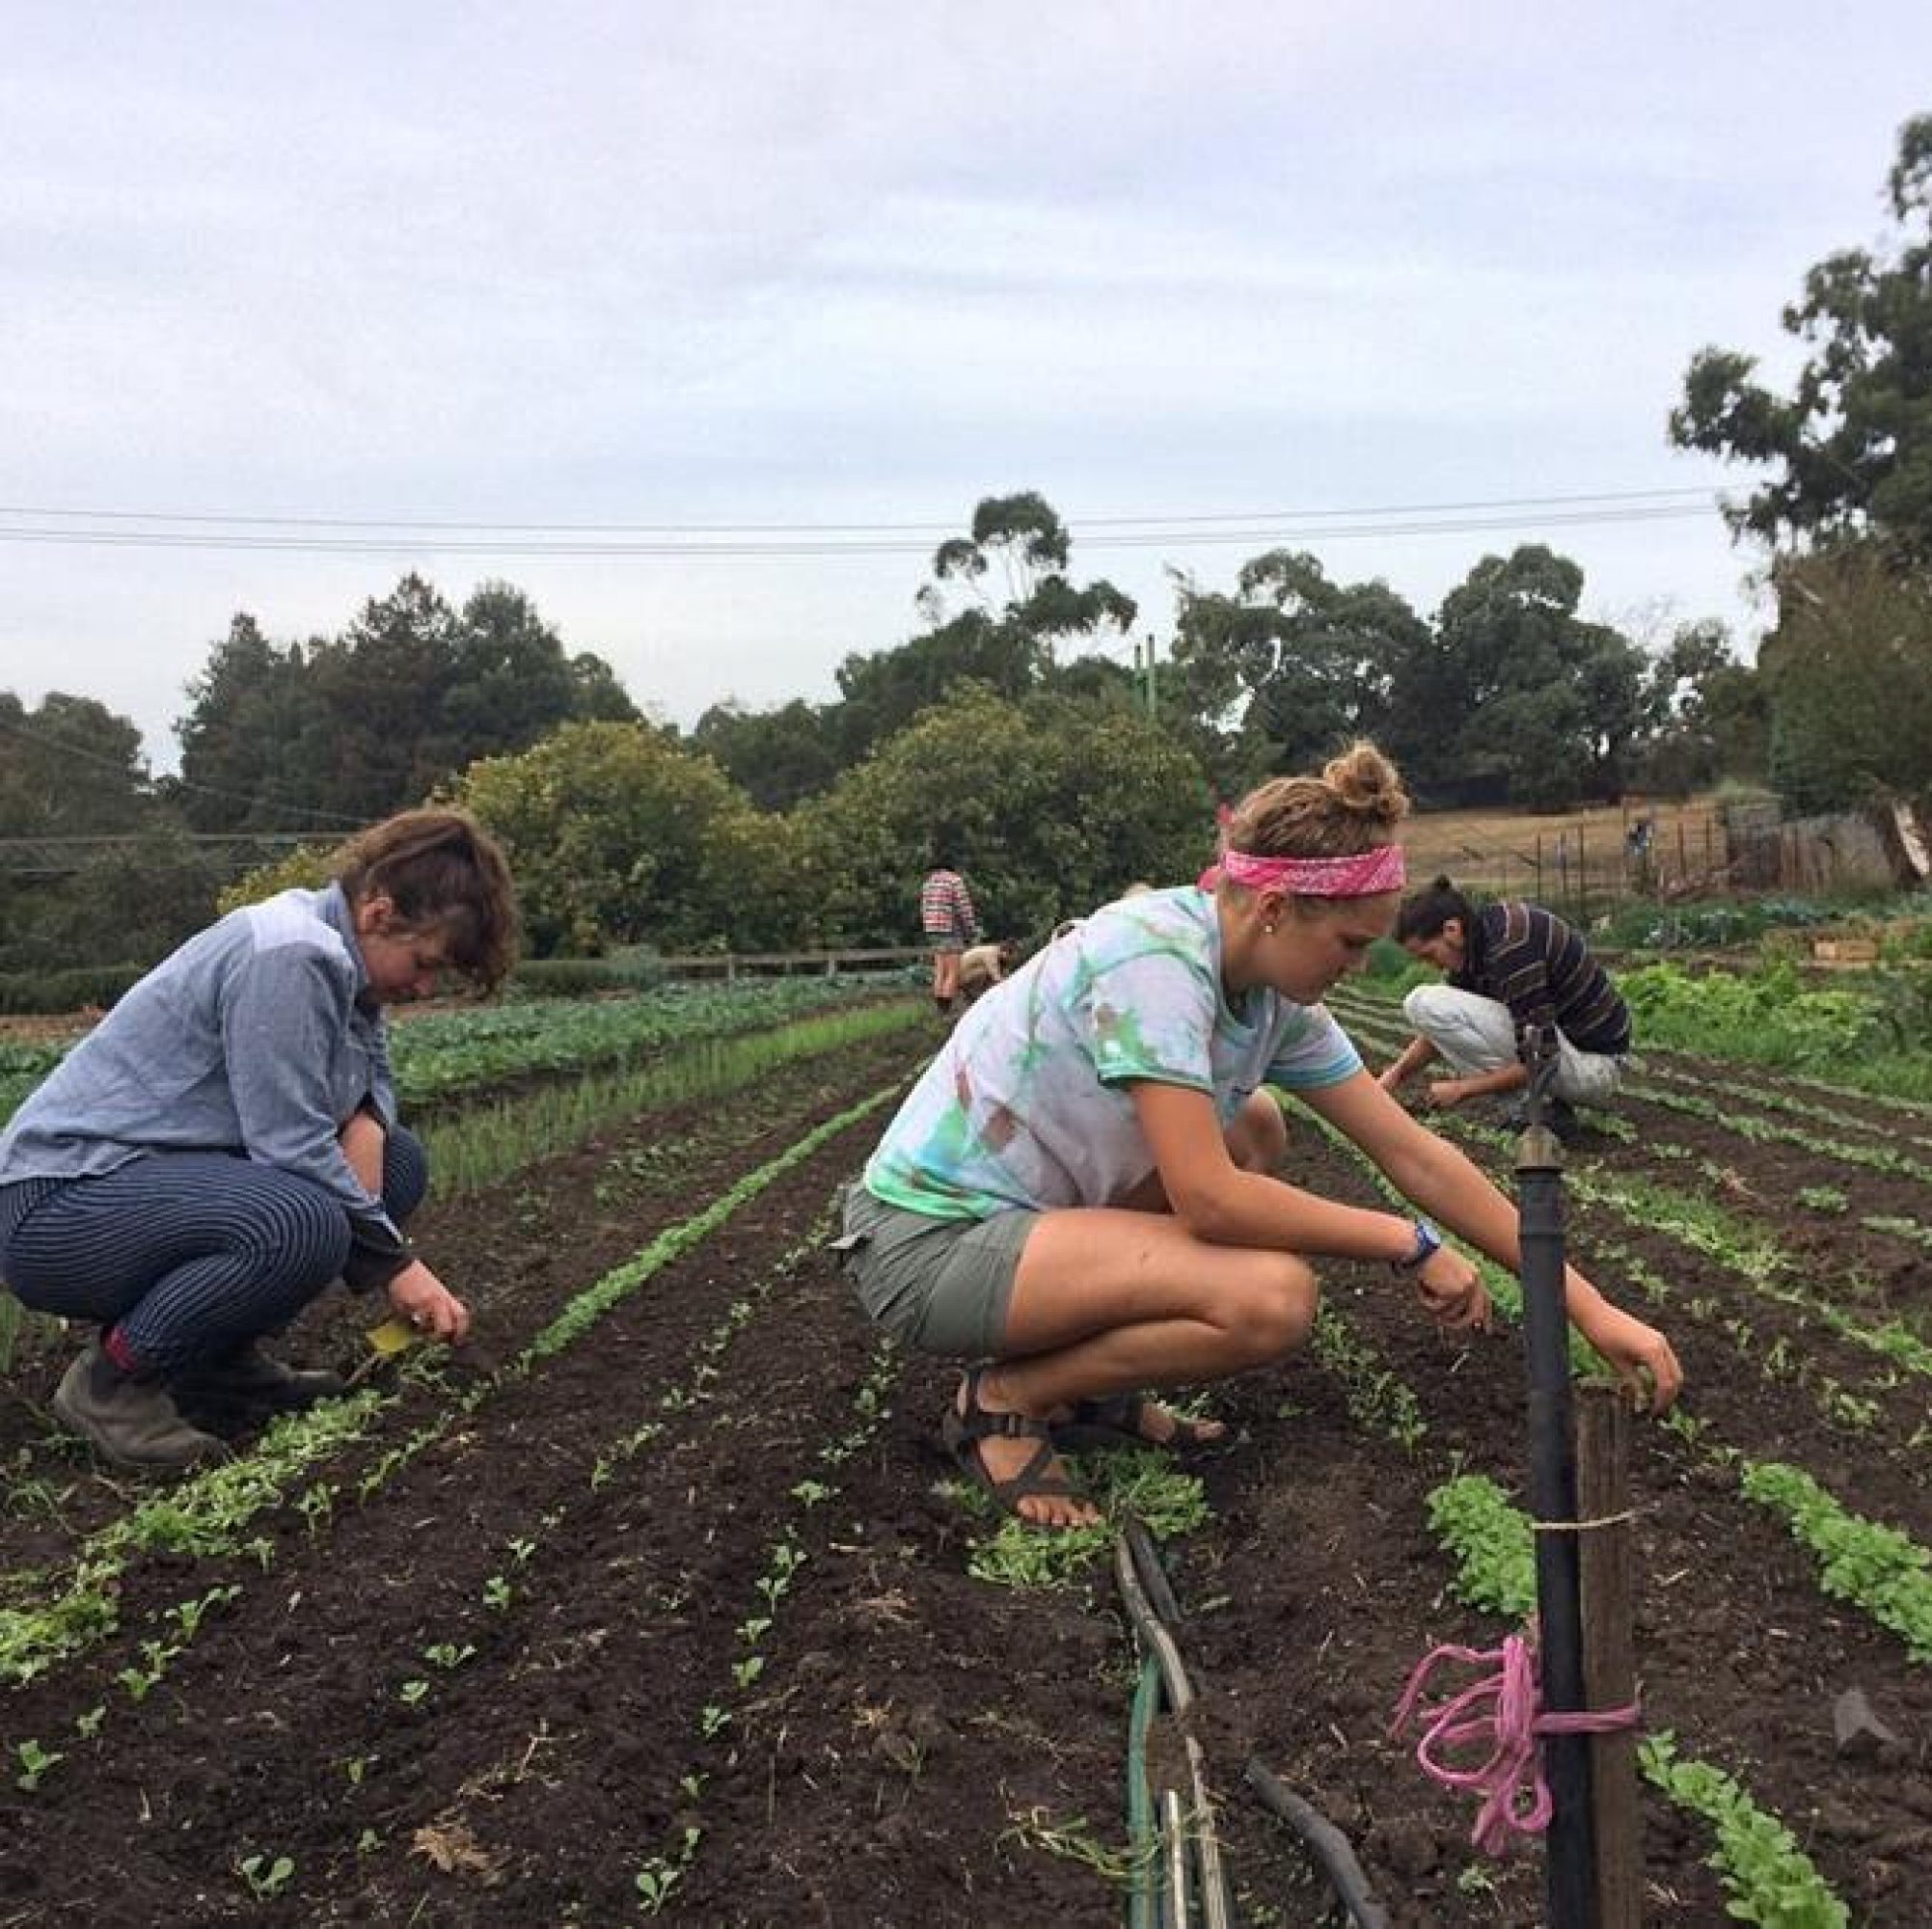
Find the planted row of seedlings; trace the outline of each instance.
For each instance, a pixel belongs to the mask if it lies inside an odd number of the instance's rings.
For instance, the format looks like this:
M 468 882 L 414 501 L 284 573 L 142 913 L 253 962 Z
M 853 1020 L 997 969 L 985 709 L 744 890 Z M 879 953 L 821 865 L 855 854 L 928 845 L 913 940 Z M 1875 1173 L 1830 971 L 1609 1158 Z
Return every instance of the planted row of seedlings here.
M 1759 1359 L 1767 1375 L 1804 1387 L 1837 1429 L 1916 1449 L 1923 1443 L 1922 1389 L 1915 1383 L 1932 1364 L 1932 1345 L 1923 1336 L 1922 1264 L 1907 1260 L 1896 1291 L 1836 1255 L 1830 1236 L 1780 1212 L 1771 1202 L 1795 1196 L 1789 1174 L 1776 1186 L 1614 1114 L 1601 1114 L 1566 1160 L 1567 1185 L 1579 1236 L 1588 1250 L 1662 1305 L 1723 1328 L 1733 1343 Z M 1443 1116 L 1437 1126 L 1501 1173 L 1507 1171 L 1515 1137 L 1458 1112 Z
M 547 1073 L 576 1073 L 605 1066 L 641 1061 L 678 1045 L 781 1023 L 818 1011 L 880 999 L 879 986 L 848 976 L 743 980 L 729 986 L 670 984 L 648 991 L 602 999 L 546 999 L 406 1012 L 392 1029 L 392 1057 L 398 1089 L 413 1105 L 438 1105 L 481 1089 L 503 1086 Z M 76 1042 L 65 1040 L 0 1040 L 0 1118 L 9 1113 Z
M 701 1245 L 675 1259 L 661 1240 L 634 1265 L 608 1276 L 536 1332 L 519 1354 L 454 1402 L 440 1424 L 424 1426 L 337 1485 L 333 1506 L 311 1517 L 317 1537 L 281 1546 L 271 1580 L 174 1666 L 171 1678 L 180 1718 L 154 1729 L 151 1700 L 134 1715 L 132 1746 L 193 1752 L 193 1730 L 227 1681 L 254 1682 L 266 1730 L 167 1795 L 167 1834 L 145 1843 L 144 1873 L 162 1886 L 215 1881 L 223 1840 L 232 1843 L 226 1872 L 253 1902 L 269 1880 L 277 1896 L 339 1899 L 357 1863 L 383 1864 L 386 1844 L 407 1852 L 416 1835 L 367 1819 L 343 1838 L 348 1814 L 332 1816 L 320 1855 L 299 1796 L 318 1751 L 343 1762 L 344 1810 L 375 1803 L 378 1783 L 394 1807 L 417 1813 L 423 1782 L 415 1727 L 438 1742 L 451 1724 L 468 1734 L 477 1723 L 458 1710 L 479 1691 L 493 1708 L 503 1686 L 493 1663 L 546 1546 L 583 1531 L 557 1492 L 591 1491 L 596 1463 L 613 1466 L 627 1440 L 636 1448 L 642 1388 L 611 1385 L 609 1349 L 626 1344 L 625 1324 L 652 1325 L 628 1299 L 647 1275 L 706 1269 Z M 811 1217 L 822 1213 L 830 1178 L 852 1155 L 815 1149 L 854 1130 L 887 1091 L 859 1111 L 826 1121 L 778 1164 L 817 1173 Z M 429 1812 L 417 1825 L 421 1856 L 480 1879 L 454 1823 Z M 373 1623 L 387 1665 L 344 1672 L 338 1649 L 362 1613 Z M 557 1438 L 587 1420 L 603 1433 L 590 1466 L 569 1476 Z M 60 1785 L 76 1761 L 41 1780 L 41 1820 L 56 1831 L 75 1815 Z M 96 1748 L 86 1767 L 95 1787 L 121 1784 L 129 1734 L 111 1752 Z M 701 1220 L 713 1245 L 728 1246 L 728 1197 Z M 542 1715 L 522 1741 L 559 1742 L 555 1715 Z M 180 1821 L 192 1821 L 201 1855 L 176 1860 Z M 389 1777 L 376 1772 L 385 1750 L 412 1757 Z M 651 1851 L 640 1846 L 625 1883 L 632 1895 Z M 805 1230 L 785 1214 L 765 1209 L 760 1224 Z M 280 1718 L 290 1698 L 309 1703 L 294 1723 Z M 683 1329 L 693 1309 L 681 1305 L 664 1327 Z M 629 1394 L 633 1423 L 613 1432 Z M 257 1675 L 265 1648 L 275 1651 L 272 1671 Z M 398 1752 L 392 1729 L 399 1724 L 411 1746 Z M 273 1834 L 276 1808 L 295 1820 Z M 88 1682 L 62 1685 L 85 1701 Z M 330 1738 L 339 1724 L 348 1735 L 339 1749 Z M 616 1505 L 619 1481 L 603 1482 Z
M 636 1255 L 575 1296 L 503 1365 L 450 1393 L 436 1354 L 416 1355 L 416 1384 L 432 1389 L 429 1408 L 398 1438 L 377 1450 L 377 1424 L 401 1399 L 372 1390 L 278 1421 L 251 1451 L 152 1496 L 81 1543 L 68 1567 L 51 1574 L 12 1569 L 9 1584 L 20 1602 L 0 1614 L 0 1684 L 25 1684 L 117 1631 L 119 1599 L 128 1563 L 142 1555 L 185 1559 L 248 1555 L 267 1569 L 275 1544 L 264 1536 L 243 1537 L 264 1512 L 292 1510 L 313 1541 L 333 1518 L 338 1505 L 368 1503 L 397 1472 L 478 1413 L 508 1385 L 573 1342 L 610 1307 L 716 1230 L 779 1176 L 825 1142 L 878 1108 L 889 1087 L 816 1127 L 768 1164 L 741 1177 L 700 1212 L 667 1228 Z M 355 1475 L 303 1481 L 304 1474 L 365 1449 L 364 1463 Z M 170 1607 L 159 1618 L 179 1619 L 182 1610 Z
M 1782 1820 L 1763 1809 L 1737 1778 L 1715 1764 L 1683 1756 L 1674 1734 L 1667 1730 L 1645 1736 L 1638 1755 L 1644 1775 L 1668 1800 L 1706 1820 L 1716 1842 L 1709 1861 L 1725 1885 L 1727 1915 L 1749 1922 L 1806 1925 L 1806 1929 L 1849 1929 L 1850 1914 Z M 1451 1591 L 1468 1606 L 1498 1618 L 1505 1633 L 1533 1619 L 1537 1606 L 1533 1521 L 1496 1482 L 1481 1475 L 1461 1475 L 1433 1489 L 1429 1497 L 1429 1522 L 1456 1564 Z
M 1819 1584 L 1900 1637 L 1914 1660 L 1927 1659 L 1924 1643 L 1932 1627 L 1932 1551 L 1926 1548 L 1918 1463 L 1926 1435 L 1925 1399 L 1932 1350 L 1896 1323 L 1867 1324 L 1786 1276 L 1793 1271 L 1771 1227 L 1743 1236 L 1728 1209 L 1640 1181 L 1619 1180 L 1614 1156 L 1571 1173 L 1571 1191 L 1582 1203 L 1583 1258 L 1608 1263 L 1646 1291 L 1668 1324 L 1681 1314 L 1721 1328 L 1743 1357 L 1756 1360 L 1768 1385 L 1737 1403 L 1747 1411 L 1712 1418 L 1717 1403 L 1693 1395 L 1666 1423 L 1711 1467 L 1735 1481 L 1741 1495 L 1772 1510 L 1817 1559 Z M 1761 1429 L 1763 1396 L 1788 1384 L 1807 1390 L 1837 1447 L 1782 1441 L 1777 1454 L 1755 1454 L 1730 1442 Z M 1653 1263 L 1624 1241 L 1598 1237 L 1592 1220 L 1604 1209 L 1622 1215 L 1626 1236 L 1644 1229 L 1653 1247 L 1658 1234 L 1680 1240 L 1692 1266 L 1728 1271 L 1728 1291 L 1676 1291 Z M 1479 1151 L 1507 1159 L 1510 1140 L 1463 1122 L 1449 1128 Z M 1819 1354 L 1836 1355 L 1846 1377 L 1818 1368 Z M 1866 1350 L 1864 1362 L 1842 1360 L 1845 1340 Z M 1890 1460 L 1882 1486 L 1873 1478 L 1873 1454 Z M 1890 1503 L 1899 1508 L 1899 1519 L 1871 1517 Z M 1783 1316 L 1795 1307 L 1801 1318 L 1795 1328 Z M 1860 1508 L 1838 1496 L 1856 1493 Z
M 1843 1094 L 1845 1107 L 1793 1097 L 1788 1107 L 1765 1109 L 1763 1073 L 1742 1081 L 1730 1066 L 1674 1055 L 1666 1067 L 1646 1055 L 1612 1109 L 1587 1113 L 1586 1146 L 1614 1134 L 1619 1170 L 1651 1165 L 1666 1155 L 1710 1162 L 1712 1184 L 1719 1193 L 1801 1205 L 1804 1214 L 1784 1219 L 1788 1243 L 1885 1291 L 1897 1285 L 1903 1311 L 1915 1317 L 1932 1316 L 1925 1289 L 1923 1251 L 1932 1241 L 1932 1166 L 1900 1131 L 1898 1118 L 1863 1095 Z M 1376 998 L 1347 994 L 1335 1002 L 1353 1031 L 1380 1051 L 1393 1052 L 1405 1036 L 1395 1008 Z M 1791 1125 L 1789 1107 L 1806 1117 L 1845 1110 L 1844 1119 L 1818 1118 L 1820 1129 Z
M 594 1074 L 473 1107 L 423 1131 L 436 1181 L 423 1222 L 425 1246 L 448 1280 L 488 1317 L 490 1334 L 514 1333 L 542 1302 L 542 1288 L 529 1276 L 549 1266 L 549 1251 L 537 1251 L 521 1280 L 503 1278 L 504 1240 L 481 1255 L 481 1269 L 471 1266 L 442 1227 L 489 1187 L 508 1185 L 517 1200 L 517 1175 L 538 1162 L 594 1145 L 598 1135 L 648 1112 L 658 1125 L 605 1161 L 598 1151 L 592 1197 L 598 1230 L 615 1243 L 629 1238 L 639 1216 L 675 1204 L 687 1186 L 736 1167 L 777 1125 L 821 1114 L 827 1099 L 818 1066 L 868 1048 L 883 1071 L 903 1063 L 902 1036 L 922 1018 L 916 1005 L 870 1004 L 723 1040 L 705 1041 L 616 1077 Z M 36 1319 L 37 1343 L 16 1357 L 0 1412 L 0 1449 L 13 1462 L 0 1515 L 0 1671 L 7 1645 L 5 1614 L 52 1548 L 63 1553 L 96 1521 L 119 1522 L 127 1508 L 119 1486 L 90 1475 L 88 1459 L 54 1427 L 37 1381 L 51 1387 L 70 1349 L 56 1321 Z M 362 1302 L 327 1293 L 298 1329 L 295 1344 L 349 1372 L 368 1366 L 361 1332 L 373 1317 Z M 590 1229 L 580 1210 L 562 1236 L 581 1243 Z

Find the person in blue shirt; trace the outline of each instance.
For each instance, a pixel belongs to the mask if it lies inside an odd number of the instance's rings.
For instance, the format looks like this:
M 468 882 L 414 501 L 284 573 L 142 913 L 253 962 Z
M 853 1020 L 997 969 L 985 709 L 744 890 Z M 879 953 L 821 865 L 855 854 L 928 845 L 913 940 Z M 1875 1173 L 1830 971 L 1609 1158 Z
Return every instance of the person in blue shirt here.
M 339 1276 L 356 1291 L 385 1290 L 391 1311 L 441 1342 L 463 1339 L 469 1311 L 412 1250 L 401 1226 L 427 1190 L 422 1145 L 398 1123 L 383 1011 L 387 1003 L 429 995 L 447 973 L 486 992 L 502 982 L 516 953 L 516 910 L 508 866 L 494 840 L 464 812 L 426 808 L 399 814 L 363 832 L 344 849 L 336 881 L 321 890 L 293 889 L 228 913 L 144 976 L 19 1107 L 0 1135 L 0 1276 L 24 1305 L 99 1329 L 53 1394 L 54 1413 L 111 1461 L 133 1468 L 183 1468 L 219 1453 L 222 1443 L 185 1419 L 181 1407 L 300 1406 L 342 1387 L 336 1374 L 290 1370 L 259 1346 Z

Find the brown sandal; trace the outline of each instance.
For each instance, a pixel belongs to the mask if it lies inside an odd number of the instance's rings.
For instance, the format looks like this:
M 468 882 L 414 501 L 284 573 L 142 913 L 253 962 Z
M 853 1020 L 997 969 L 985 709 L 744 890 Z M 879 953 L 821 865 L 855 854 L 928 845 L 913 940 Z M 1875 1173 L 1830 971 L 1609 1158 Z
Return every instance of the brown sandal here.
M 988 1411 L 978 1401 L 978 1386 L 984 1368 L 969 1369 L 965 1377 L 965 1411 L 950 1405 L 941 1426 L 941 1441 L 963 1470 L 990 1494 L 998 1506 L 1030 1526 L 1050 1526 L 1020 1513 L 1017 1503 L 1028 1497 L 1063 1498 L 1084 1502 L 1088 1497 L 1062 1472 L 1049 1471 L 1056 1454 L 1053 1431 L 1047 1423 L 1016 1413 Z M 989 1437 L 1027 1438 L 1037 1441 L 1034 1453 L 1017 1473 L 1001 1481 L 991 1476 L 978 1446 Z
M 1156 1439 L 1143 1429 L 1142 1421 L 1147 1410 L 1156 1403 L 1144 1395 L 1129 1392 L 1075 1401 L 1069 1419 L 1052 1426 L 1053 1437 L 1064 1446 L 1097 1448 L 1127 1446 L 1161 1450 L 1197 1448 L 1222 1443 L 1226 1438 L 1226 1428 L 1173 1413 L 1174 1431 L 1165 1439 Z

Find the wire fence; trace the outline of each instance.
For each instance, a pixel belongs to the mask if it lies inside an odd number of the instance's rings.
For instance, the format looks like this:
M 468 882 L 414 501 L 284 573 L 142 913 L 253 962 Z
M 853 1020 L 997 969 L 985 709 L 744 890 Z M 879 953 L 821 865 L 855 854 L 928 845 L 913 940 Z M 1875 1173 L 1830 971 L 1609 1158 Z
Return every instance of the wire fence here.
M 1646 809 L 1640 806 L 1609 807 L 1541 824 L 1531 816 L 1437 825 L 1425 815 L 1412 820 L 1404 835 L 1410 879 L 1418 884 L 1440 873 L 1476 896 L 1529 899 L 1583 923 L 1633 898 L 1674 900 L 1726 894 L 1732 889 L 1732 837 L 1728 806 L 1708 804 Z
M 1412 819 L 1404 839 L 1412 883 L 1442 873 L 1476 896 L 1528 898 L 1584 924 L 1632 900 L 1673 903 L 1781 893 L 1818 897 L 1889 889 L 1910 882 L 1877 817 L 1857 812 L 1786 819 L 1777 798 L 1762 798 L 1650 805 L 1634 801 L 1542 822 L 1533 817 Z

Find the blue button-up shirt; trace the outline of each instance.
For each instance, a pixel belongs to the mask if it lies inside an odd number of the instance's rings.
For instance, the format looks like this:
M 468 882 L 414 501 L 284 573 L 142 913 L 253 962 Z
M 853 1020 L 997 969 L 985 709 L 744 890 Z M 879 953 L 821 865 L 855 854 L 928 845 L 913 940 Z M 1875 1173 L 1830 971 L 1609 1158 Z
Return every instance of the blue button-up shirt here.
M 24 1101 L 0 1135 L 0 1187 L 25 1180 L 96 1177 L 144 1155 L 170 1150 L 223 1150 L 309 1178 L 341 1200 L 359 1238 L 392 1249 L 402 1243 L 380 1200 L 361 1185 L 337 1136 L 357 1109 L 369 1109 L 388 1131 L 397 1118 L 385 1021 L 366 997 L 368 981 L 347 901 L 339 883 L 320 890 L 292 889 L 231 912 L 183 945 L 135 985 Z

